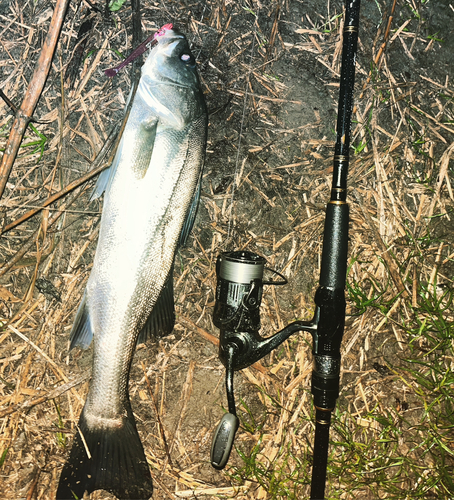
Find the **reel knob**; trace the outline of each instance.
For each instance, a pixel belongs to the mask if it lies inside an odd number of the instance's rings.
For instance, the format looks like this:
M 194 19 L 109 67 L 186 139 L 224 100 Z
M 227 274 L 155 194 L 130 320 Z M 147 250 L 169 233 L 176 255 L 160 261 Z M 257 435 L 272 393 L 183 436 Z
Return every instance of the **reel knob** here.
M 222 418 L 214 434 L 211 450 L 211 465 L 215 468 L 219 470 L 223 469 L 227 463 L 231 452 L 236 432 L 239 426 L 239 420 L 237 416 L 231 413 L 226 413 Z

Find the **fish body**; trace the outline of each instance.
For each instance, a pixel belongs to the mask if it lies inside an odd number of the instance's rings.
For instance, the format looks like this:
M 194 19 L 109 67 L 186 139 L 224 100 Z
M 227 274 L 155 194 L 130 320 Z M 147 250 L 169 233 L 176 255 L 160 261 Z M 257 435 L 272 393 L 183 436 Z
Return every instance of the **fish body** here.
M 58 500 L 81 498 L 84 493 L 104 489 L 123 499 L 148 499 L 152 493 L 151 477 L 132 413 L 128 392 L 129 373 L 138 336 L 170 333 L 174 323 L 172 270 L 176 249 L 185 241 L 194 221 L 200 192 L 201 177 L 206 145 L 207 114 L 194 59 L 184 36 L 167 24 L 159 33 L 159 39 L 145 62 L 127 123 L 115 158 L 109 172 L 100 177 L 94 196 L 98 196 L 106 188 L 98 245 L 93 266 L 71 334 L 71 346 L 87 347 L 94 337 L 94 349 L 92 380 L 71 452 L 62 472 L 57 495 Z

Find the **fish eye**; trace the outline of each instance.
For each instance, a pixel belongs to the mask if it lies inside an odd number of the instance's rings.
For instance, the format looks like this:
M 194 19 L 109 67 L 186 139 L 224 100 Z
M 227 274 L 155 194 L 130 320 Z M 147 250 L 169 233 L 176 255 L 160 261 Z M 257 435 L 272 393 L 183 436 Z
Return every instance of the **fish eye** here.
M 195 63 L 193 56 L 187 53 L 183 53 L 180 55 L 180 59 L 185 63 L 188 63 L 194 65 Z

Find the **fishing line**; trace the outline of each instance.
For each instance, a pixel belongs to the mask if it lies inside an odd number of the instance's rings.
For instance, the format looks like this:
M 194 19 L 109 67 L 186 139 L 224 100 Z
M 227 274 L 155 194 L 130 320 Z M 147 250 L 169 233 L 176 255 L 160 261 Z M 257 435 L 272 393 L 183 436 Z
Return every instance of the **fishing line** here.
M 253 36 L 250 58 L 249 71 L 247 76 L 243 108 L 238 141 L 237 150 L 236 161 L 235 159 L 234 179 L 232 185 L 232 192 L 230 201 L 229 216 L 228 228 L 227 235 L 228 240 L 230 236 L 230 231 L 233 214 L 233 203 L 235 192 L 235 186 L 237 181 L 237 177 L 239 164 L 240 148 L 242 140 L 242 135 L 245 116 L 247 104 L 248 96 L 248 88 L 250 80 L 250 76 L 252 72 L 252 63 L 255 46 L 255 41 L 257 33 L 258 15 L 259 10 L 255 15 L 254 31 Z

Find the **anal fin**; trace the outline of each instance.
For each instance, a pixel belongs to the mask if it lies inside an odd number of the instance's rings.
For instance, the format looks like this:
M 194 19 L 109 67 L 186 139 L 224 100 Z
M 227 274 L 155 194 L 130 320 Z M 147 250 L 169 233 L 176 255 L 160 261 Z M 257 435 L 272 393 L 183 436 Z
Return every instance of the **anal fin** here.
M 152 311 L 139 335 L 137 343 L 143 343 L 148 339 L 154 337 L 162 337 L 170 334 L 173 330 L 175 322 L 174 290 L 173 283 L 173 274 L 174 266 L 173 263 L 171 269 L 164 286 Z
M 80 347 L 83 349 L 87 349 L 92 341 L 93 335 L 87 306 L 86 305 L 86 293 L 85 291 L 80 305 L 79 306 L 70 335 L 70 349 L 76 346 Z
M 193 227 L 196 217 L 198 209 L 201 193 L 202 175 L 201 173 L 194 195 L 193 199 L 189 208 L 188 213 L 180 234 L 179 242 L 179 246 L 185 246 L 187 242 L 190 233 Z

